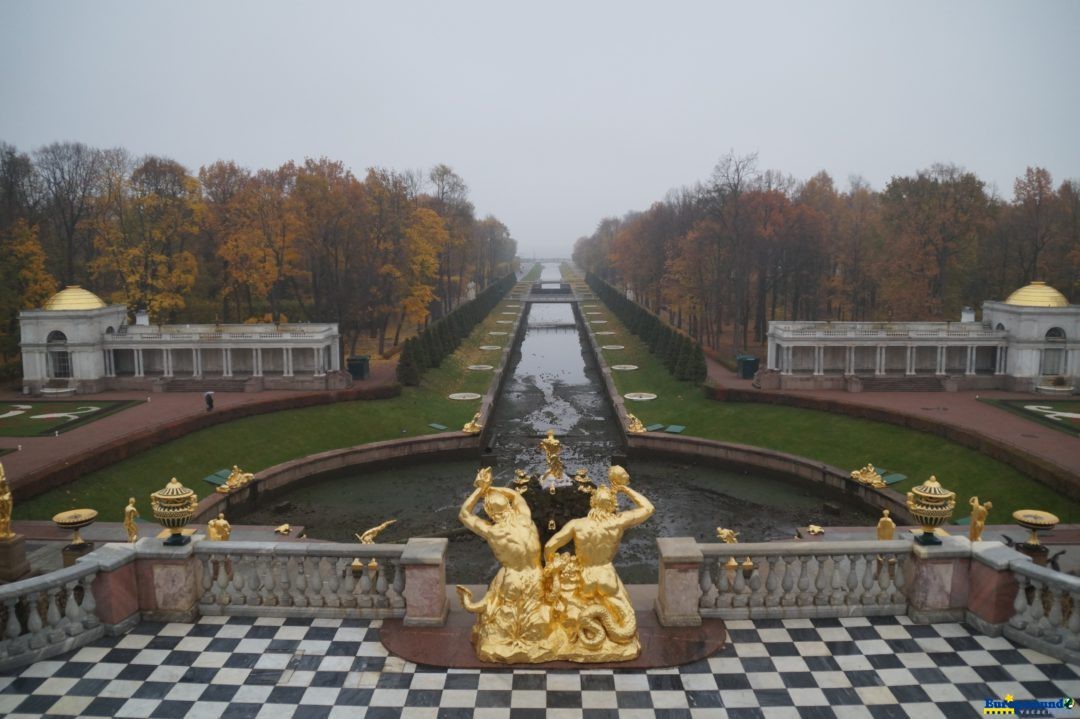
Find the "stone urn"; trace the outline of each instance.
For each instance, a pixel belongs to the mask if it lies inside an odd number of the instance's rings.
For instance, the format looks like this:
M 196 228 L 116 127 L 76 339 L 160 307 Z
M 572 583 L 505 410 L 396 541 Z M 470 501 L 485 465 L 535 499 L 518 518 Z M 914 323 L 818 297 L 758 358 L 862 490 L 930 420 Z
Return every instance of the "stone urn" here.
M 927 481 L 907 492 L 907 507 L 910 513 L 922 525 L 923 533 L 915 538 L 922 545 L 938 545 L 942 542 L 934 534 L 936 528 L 946 524 L 951 517 L 955 508 L 955 493 L 943 488 L 933 475 Z
M 190 542 L 190 537 L 184 535 L 183 530 L 196 511 L 198 500 L 194 491 L 185 487 L 174 477 L 162 490 L 152 493 L 150 498 L 153 515 L 163 526 L 170 531 L 170 535 L 163 543 L 168 546 L 181 546 Z
M 1043 510 L 1023 509 L 1013 513 L 1013 518 L 1017 524 L 1030 531 L 1030 536 L 1026 542 L 1017 546 L 1018 550 L 1034 555 L 1041 555 L 1047 552 L 1046 547 L 1042 545 L 1036 533 L 1040 530 L 1052 530 L 1060 521 L 1057 516 Z
M 71 543 L 67 546 L 71 548 L 81 548 L 88 543 L 79 535 L 79 530 L 93 523 L 98 515 L 98 511 L 91 509 L 73 509 L 55 515 L 51 520 L 61 529 L 74 531 Z

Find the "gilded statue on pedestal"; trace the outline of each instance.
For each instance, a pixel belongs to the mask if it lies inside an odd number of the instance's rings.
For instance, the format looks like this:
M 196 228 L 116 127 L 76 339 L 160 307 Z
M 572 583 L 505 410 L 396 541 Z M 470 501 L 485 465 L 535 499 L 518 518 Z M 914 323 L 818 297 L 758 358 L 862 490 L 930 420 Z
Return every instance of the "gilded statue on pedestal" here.
M 865 485 L 876 488 L 883 488 L 887 486 L 884 480 L 871 463 L 862 468 L 851 472 L 850 476 L 858 482 Z
M 469 434 L 479 434 L 483 429 L 483 425 L 479 423 L 480 417 L 480 412 L 476 412 L 470 421 L 465 424 L 462 429 L 463 432 Z
M 217 518 L 209 521 L 207 525 L 208 535 L 208 539 L 214 541 L 228 541 L 231 535 L 231 525 L 225 518 L 223 513 L 219 513 Z
M 239 489 L 251 482 L 254 477 L 253 473 L 244 472 L 236 465 L 234 465 L 231 473 L 224 484 L 217 487 L 216 492 L 226 494 Z
M 540 442 L 541 449 L 545 452 L 548 469 L 545 475 L 557 479 L 564 477 L 564 467 L 560 456 L 561 448 L 561 441 L 554 437 L 554 430 L 549 429 L 546 438 Z
M 515 490 L 492 487 L 491 468 L 481 469 L 474 483 L 475 489 L 462 506 L 459 516 L 464 525 L 487 541 L 501 566 L 482 600 L 474 601 L 468 589 L 457 587 L 464 609 L 478 615 L 472 634 L 474 647 L 481 660 L 504 663 L 538 663 L 557 660 L 584 662 L 607 662 L 634 659 L 640 652 L 635 615 L 625 588 L 612 564 L 625 530 L 644 522 L 655 510 L 648 500 L 628 486 L 629 476 L 624 469 L 615 465 L 609 472 L 610 487 L 599 487 L 591 494 L 589 515 L 570 520 L 544 545 L 542 565 L 540 540 L 527 503 Z M 618 512 L 617 497 L 622 493 L 636 506 L 626 511 Z M 490 522 L 473 513 L 481 499 Z M 572 542 L 574 553 L 558 551 Z
M 645 433 L 647 430 L 641 421 L 633 414 L 627 412 L 627 431 L 631 433 Z
M 973 542 L 981 540 L 981 535 L 983 531 L 989 511 L 993 507 L 992 502 L 988 501 L 981 505 L 977 496 L 972 496 L 969 501 L 972 508 L 969 532 L 969 540 Z
M 135 505 L 136 499 L 132 497 L 125 508 L 124 515 L 123 525 L 128 537 L 128 541 L 132 543 L 136 542 L 138 538 L 138 529 L 136 523 L 136 518 L 140 517 Z
M 717 538 L 721 540 L 724 543 L 738 543 L 737 539 L 738 533 L 731 529 L 720 527 L 716 529 Z
M 890 511 L 884 508 L 882 516 L 879 520 L 876 531 L 878 540 L 892 540 L 894 537 L 895 521 L 890 518 Z
M 13 539 L 15 535 L 11 528 L 11 517 L 13 509 L 13 497 L 6 479 L 2 464 L 0 464 L 0 541 Z
M 355 533 L 354 535 L 360 544 L 374 544 L 376 540 L 377 535 L 388 527 L 396 522 L 396 519 L 390 519 L 361 533 Z

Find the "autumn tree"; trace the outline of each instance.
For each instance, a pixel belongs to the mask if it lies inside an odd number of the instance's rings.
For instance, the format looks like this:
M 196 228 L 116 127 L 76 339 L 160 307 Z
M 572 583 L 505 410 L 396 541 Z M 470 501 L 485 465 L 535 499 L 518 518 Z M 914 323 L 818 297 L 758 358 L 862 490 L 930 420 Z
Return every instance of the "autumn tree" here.
M 31 226 L 24 218 L 18 218 L 7 228 L 0 231 L 0 318 L 4 319 L 0 327 L 0 358 L 4 367 L 19 353 L 18 321 L 17 317 L 20 310 L 40 307 L 58 288 L 58 283 L 46 268 L 46 255 L 38 239 L 37 226 Z
M 51 144 L 34 151 L 34 163 L 41 182 L 44 200 L 44 216 L 48 237 L 44 244 L 53 250 L 49 253 L 63 284 L 78 284 L 87 278 L 86 268 L 92 254 L 91 233 L 86 224 L 95 205 L 96 192 L 101 168 L 101 152 L 80 143 L 65 142 Z

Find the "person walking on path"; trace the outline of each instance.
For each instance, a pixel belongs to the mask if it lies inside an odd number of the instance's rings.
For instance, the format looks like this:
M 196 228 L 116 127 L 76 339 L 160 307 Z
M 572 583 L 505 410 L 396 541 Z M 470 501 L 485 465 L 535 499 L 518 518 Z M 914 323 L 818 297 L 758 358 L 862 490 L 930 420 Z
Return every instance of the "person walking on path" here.
M 214 404 L 213 395 L 213 391 L 208 391 L 204 394 L 204 398 L 206 406 L 206 411 L 210 411 L 213 410 Z

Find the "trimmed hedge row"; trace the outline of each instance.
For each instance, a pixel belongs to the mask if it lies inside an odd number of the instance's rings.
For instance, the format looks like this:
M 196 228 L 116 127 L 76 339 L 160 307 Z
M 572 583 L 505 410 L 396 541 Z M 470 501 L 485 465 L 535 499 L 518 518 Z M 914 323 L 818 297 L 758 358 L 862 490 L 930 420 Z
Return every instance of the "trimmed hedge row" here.
M 682 332 L 675 329 L 638 304 L 626 298 L 624 294 L 592 273 L 586 273 L 586 281 L 589 286 L 614 313 L 627 328 L 646 343 L 651 353 L 661 359 L 668 370 L 676 379 L 701 385 L 707 379 L 707 366 L 704 353 L 700 344 Z
M 457 307 L 443 318 L 432 323 L 415 337 L 405 340 L 396 369 L 398 382 L 407 386 L 418 386 L 426 369 L 440 366 L 443 359 L 453 353 L 464 339 L 471 333 L 475 326 L 485 319 L 492 310 L 517 282 L 516 274 L 511 272 L 486 288 L 473 299 Z

